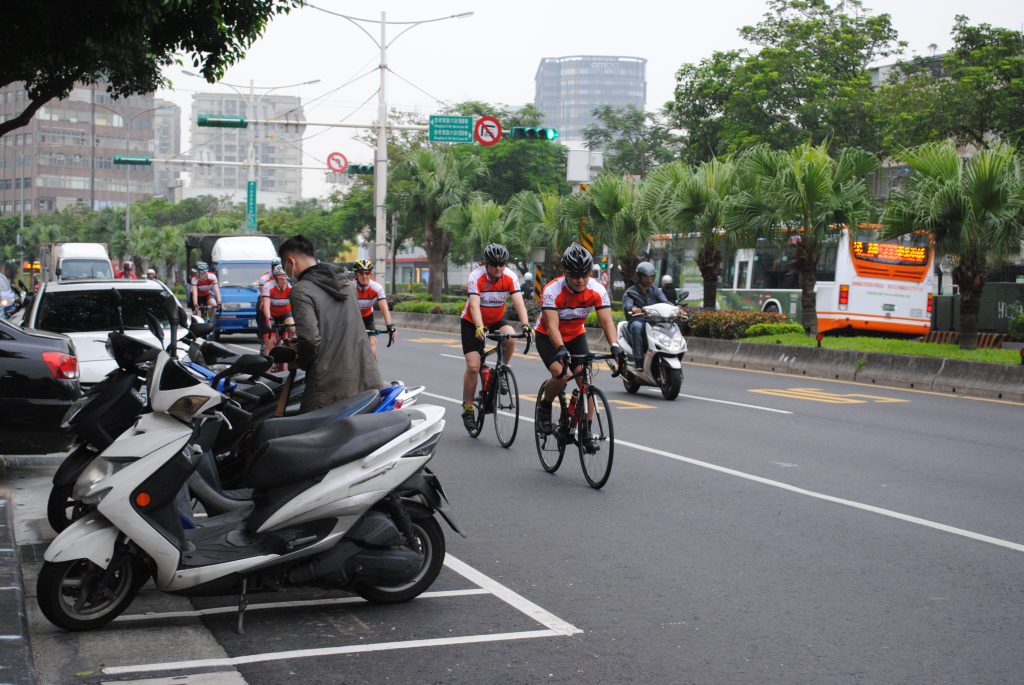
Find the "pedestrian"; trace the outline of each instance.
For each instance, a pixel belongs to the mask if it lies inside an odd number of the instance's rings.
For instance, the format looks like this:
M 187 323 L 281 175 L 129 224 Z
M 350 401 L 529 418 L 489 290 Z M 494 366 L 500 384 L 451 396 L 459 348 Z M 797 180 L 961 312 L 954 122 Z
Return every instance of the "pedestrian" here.
M 368 341 L 359 310 L 355 290 L 348 271 L 317 261 L 312 244 L 300 234 L 285 240 L 279 249 L 282 266 L 289 277 L 296 281 L 289 297 L 296 329 L 297 367 L 306 371 L 305 392 L 300 408 L 301 412 L 311 411 L 363 391 L 380 388 L 382 383 L 377 361 Z

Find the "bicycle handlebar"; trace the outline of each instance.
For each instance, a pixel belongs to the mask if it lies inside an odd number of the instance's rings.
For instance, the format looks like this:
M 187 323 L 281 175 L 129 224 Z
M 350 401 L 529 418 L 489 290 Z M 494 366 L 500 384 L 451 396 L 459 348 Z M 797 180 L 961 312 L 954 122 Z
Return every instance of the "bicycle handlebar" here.
M 488 332 L 485 337 L 496 342 L 501 342 L 510 339 L 518 339 L 525 338 L 526 342 L 523 353 L 524 355 L 528 354 L 532 343 L 532 334 L 526 333 L 513 334 L 496 332 Z
M 386 347 L 391 347 L 396 341 L 396 330 L 380 329 L 376 328 L 372 330 L 367 329 L 368 336 L 383 334 L 388 334 L 389 339 L 388 343 Z

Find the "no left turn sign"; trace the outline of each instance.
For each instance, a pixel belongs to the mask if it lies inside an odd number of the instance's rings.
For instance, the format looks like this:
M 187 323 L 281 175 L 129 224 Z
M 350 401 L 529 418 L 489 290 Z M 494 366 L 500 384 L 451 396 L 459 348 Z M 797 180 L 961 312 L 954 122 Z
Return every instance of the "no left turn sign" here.
M 484 116 L 477 120 L 474 126 L 474 137 L 477 142 L 485 146 L 491 146 L 502 140 L 502 126 L 497 118 L 490 116 Z
M 342 173 L 346 171 L 348 167 L 348 160 L 341 152 L 331 152 L 327 158 L 327 165 L 330 170 L 337 173 Z

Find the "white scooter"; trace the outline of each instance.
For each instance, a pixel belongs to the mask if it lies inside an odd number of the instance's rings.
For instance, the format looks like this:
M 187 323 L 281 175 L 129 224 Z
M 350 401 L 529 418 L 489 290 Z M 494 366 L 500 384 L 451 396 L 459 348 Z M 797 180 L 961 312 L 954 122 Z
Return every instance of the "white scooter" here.
M 635 394 L 642 385 L 659 387 L 665 400 L 673 400 L 678 396 L 683 379 L 682 360 L 687 350 L 687 344 L 678 324 L 688 318 L 681 307 L 666 303 L 657 303 L 642 308 L 647 342 L 647 347 L 642 368 L 637 368 L 627 332 L 628 322 L 619 322 L 617 329 L 619 344 L 626 356 L 627 361 L 620 374 L 626 391 Z M 683 291 L 679 300 L 685 300 L 689 293 Z
M 305 433 L 270 439 L 247 454 L 246 484 L 253 488 L 253 509 L 210 517 L 201 527 L 185 528 L 179 513 L 182 489 L 227 420 L 218 410 L 225 397 L 191 374 L 165 351 L 160 353 L 148 377 L 152 410 L 146 429 L 129 428 L 83 471 L 75 485 L 75 497 L 98 508 L 70 525 L 48 547 L 38 581 L 37 596 L 42 613 L 53 623 L 70 631 L 102 627 L 125 610 L 150 574 L 159 590 L 189 596 L 239 593 L 238 631 L 242 632 L 247 592 L 306 585 L 350 590 L 373 602 L 405 602 L 426 590 L 438 576 L 445 554 L 445 538 L 433 514 L 438 513 L 462 534 L 440 507 L 445 496 L 436 477 L 427 468 L 444 428 L 444 408 L 429 405 L 344 419 Z M 235 364 L 254 374 L 266 371 L 272 360 L 259 355 L 243 355 Z

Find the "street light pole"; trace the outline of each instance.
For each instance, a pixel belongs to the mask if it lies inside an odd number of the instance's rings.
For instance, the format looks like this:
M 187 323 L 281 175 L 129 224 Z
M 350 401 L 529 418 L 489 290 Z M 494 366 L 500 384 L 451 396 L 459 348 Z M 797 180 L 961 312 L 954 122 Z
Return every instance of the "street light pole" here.
M 20 210 L 19 229 L 16 239 L 16 243 L 19 249 L 18 251 L 19 265 L 23 260 L 23 255 L 21 250 L 22 240 L 22 235 L 25 225 L 25 212 L 24 189 L 25 184 L 24 171 L 24 154 L 18 150 L 15 146 L 5 142 L 0 142 L 3 147 L 11 149 L 15 152 L 15 170 L 19 187 L 19 206 Z M 21 168 L 20 175 L 18 171 L 19 165 Z
M 321 10 L 328 14 L 344 18 L 365 33 L 380 48 L 380 80 L 378 106 L 377 142 L 374 179 L 375 189 L 374 197 L 375 223 L 375 261 L 380 264 L 386 264 L 386 243 L 387 237 L 386 214 L 386 202 L 388 167 L 387 134 L 387 99 L 386 90 L 387 52 L 386 28 L 387 24 L 385 12 L 381 12 L 379 43 L 359 22 L 374 23 L 374 20 L 354 17 L 326 10 Z M 392 39 L 392 43 L 409 30 L 421 24 L 472 16 L 474 12 L 464 12 L 458 14 L 416 21 L 398 22 L 389 22 L 396 25 L 407 26 Z
M 257 162 L 255 149 L 256 137 L 255 130 L 246 132 L 247 146 L 247 152 L 246 165 L 248 170 L 247 177 L 246 230 L 254 233 L 256 229 L 256 199 L 257 179 L 256 172 Z M 255 109 L 261 100 L 275 90 L 319 83 L 321 79 L 316 79 L 299 83 L 268 87 L 257 87 L 266 91 L 256 98 L 254 80 L 249 79 L 248 96 L 238 89 L 242 87 L 222 81 L 215 82 L 228 87 L 245 100 L 248 119 L 252 120 L 257 119 Z M 183 74 L 194 77 L 203 78 L 198 73 L 182 70 Z

